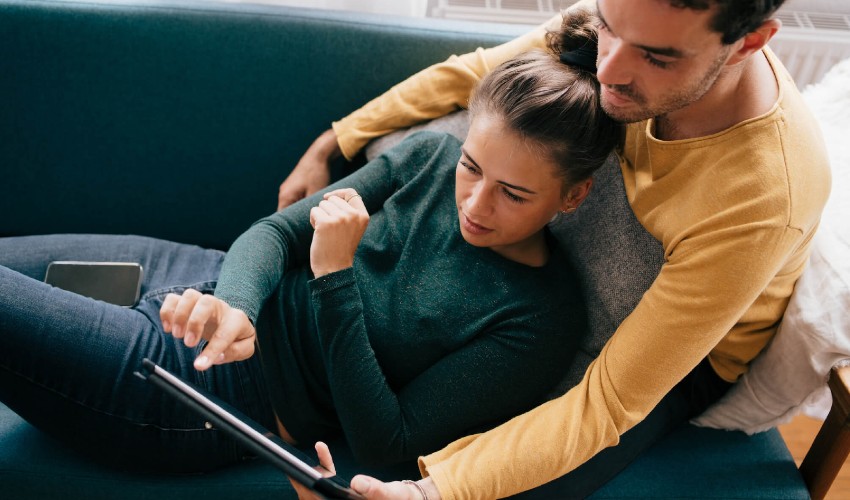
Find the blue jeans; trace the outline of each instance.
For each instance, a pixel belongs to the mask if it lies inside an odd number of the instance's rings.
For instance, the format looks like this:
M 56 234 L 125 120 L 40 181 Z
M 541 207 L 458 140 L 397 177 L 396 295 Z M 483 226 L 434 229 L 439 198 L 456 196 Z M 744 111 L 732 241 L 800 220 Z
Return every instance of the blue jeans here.
M 82 453 L 115 466 L 137 470 L 180 472 L 206 471 L 247 458 L 246 453 L 233 441 L 216 430 L 205 429 L 204 421 L 152 385 L 134 376 L 145 356 L 188 381 L 220 397 L 267 428 L 275 430 L 274 416 L 257 356 L 242 362 L 216 366 L 205 372 L 198 372 L 191 366 L 201 347 L 189 349 L 162 329 L 158 311 L 166 294 L 192 288 L 207 294 L 213 292 L 225 253 L 143 237 L 91 235 L 53 235 L 0 239 L 0 400 L 36 427 Z M 55 260 L 124 261 L 140 262 L 145 270 L 140 302 L 133 309 L 115 306 L 46 285 L 42 282 L 48 263 Z

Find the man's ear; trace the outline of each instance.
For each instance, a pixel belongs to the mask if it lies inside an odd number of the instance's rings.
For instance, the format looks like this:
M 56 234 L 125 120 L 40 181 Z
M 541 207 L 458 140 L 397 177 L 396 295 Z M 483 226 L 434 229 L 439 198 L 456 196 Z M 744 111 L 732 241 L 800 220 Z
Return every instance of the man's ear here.
M 727 65 L 736 64 L 744 60 L 754 53 L 761 50 L 768 43 L 781 27 L 781 21 L 775 18 L 766 20 L 756 29 L 747 34 L 732 45 L 736 47 L 730 57 L 727 61 Z
M 571 187 L 563 199 L 561 209 L 567 212 L 571 212 L 578 208 L 588 195 L 592 186 L 593 182 L 592 178 L 581 182 Z

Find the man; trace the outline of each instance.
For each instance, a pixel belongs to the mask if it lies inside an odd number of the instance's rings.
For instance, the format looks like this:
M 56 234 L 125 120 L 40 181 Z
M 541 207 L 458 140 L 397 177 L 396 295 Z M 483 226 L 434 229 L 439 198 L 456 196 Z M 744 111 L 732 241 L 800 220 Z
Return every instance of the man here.
M 583 496 L 597 486 L 585 476 L 607 479 L 672 427 L 717 401 L 773 336 L 804 264 L 829 191 L 829 169 L 819 131 L 787 73 L 766 45 L 781 25 L 771 17 L 783 0 L 598 0 L 599 36 L 597 71 L 605 112 L 628 125 L 624 143 L 618 153 L 626 196 L 636 219 L 663 247 L 663 266 L 654 281 L 587 370 L 582 380 L 565 394 L 486 433 L 464 438 L 419 461 L 425 479 L 416 483 L 383 483 L 360 476 L 351 485 L 369 498 L 498 498 L 522 492 L 557 479 L 559 495 Z M 520 52 L 544 45 L 545 26 L 499 47 L 453 58 L 420 72 L 339 122 L 314 143 L 279 192 L 283 206 L 327 183 L 327 157 L 341 153 L 350 158 L 370 139 L 415 122 L 440 116 L 464 104 L 475 82 L 492 67 Z M 320 447 L 323 465 L 331 466 L 328 452 Z

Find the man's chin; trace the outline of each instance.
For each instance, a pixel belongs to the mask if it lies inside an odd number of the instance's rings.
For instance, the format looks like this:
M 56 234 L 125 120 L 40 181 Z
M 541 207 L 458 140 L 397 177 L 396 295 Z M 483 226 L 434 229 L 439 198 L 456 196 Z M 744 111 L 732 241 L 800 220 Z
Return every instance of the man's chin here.
M 650 118 L 651 116 L 639 109 L 620 107 L 607 103 L 603 100 L 601 104 L 604 111 L 610 118 L 620 123 L 626 124 L 640 122 Z

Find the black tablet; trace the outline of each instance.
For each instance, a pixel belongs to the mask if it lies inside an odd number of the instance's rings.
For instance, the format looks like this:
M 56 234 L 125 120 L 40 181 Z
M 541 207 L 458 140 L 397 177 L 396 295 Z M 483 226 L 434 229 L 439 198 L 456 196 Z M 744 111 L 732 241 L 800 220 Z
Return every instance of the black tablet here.
M 323 498 L 334 499 L 362 499 L 363 497 L 350 488 L 348 482 L 336 476 L 324 477 L 310 465 L 298 456 L 304 454 L 247 417 L 220 400 L 192 386 L 146 358 L 143 362 L 141 371 L 135 372 L 137 376 L 154 384 L 198 413 L 214 427 L 227 433 L 256 455 L 267 460 L 290 477 Z

